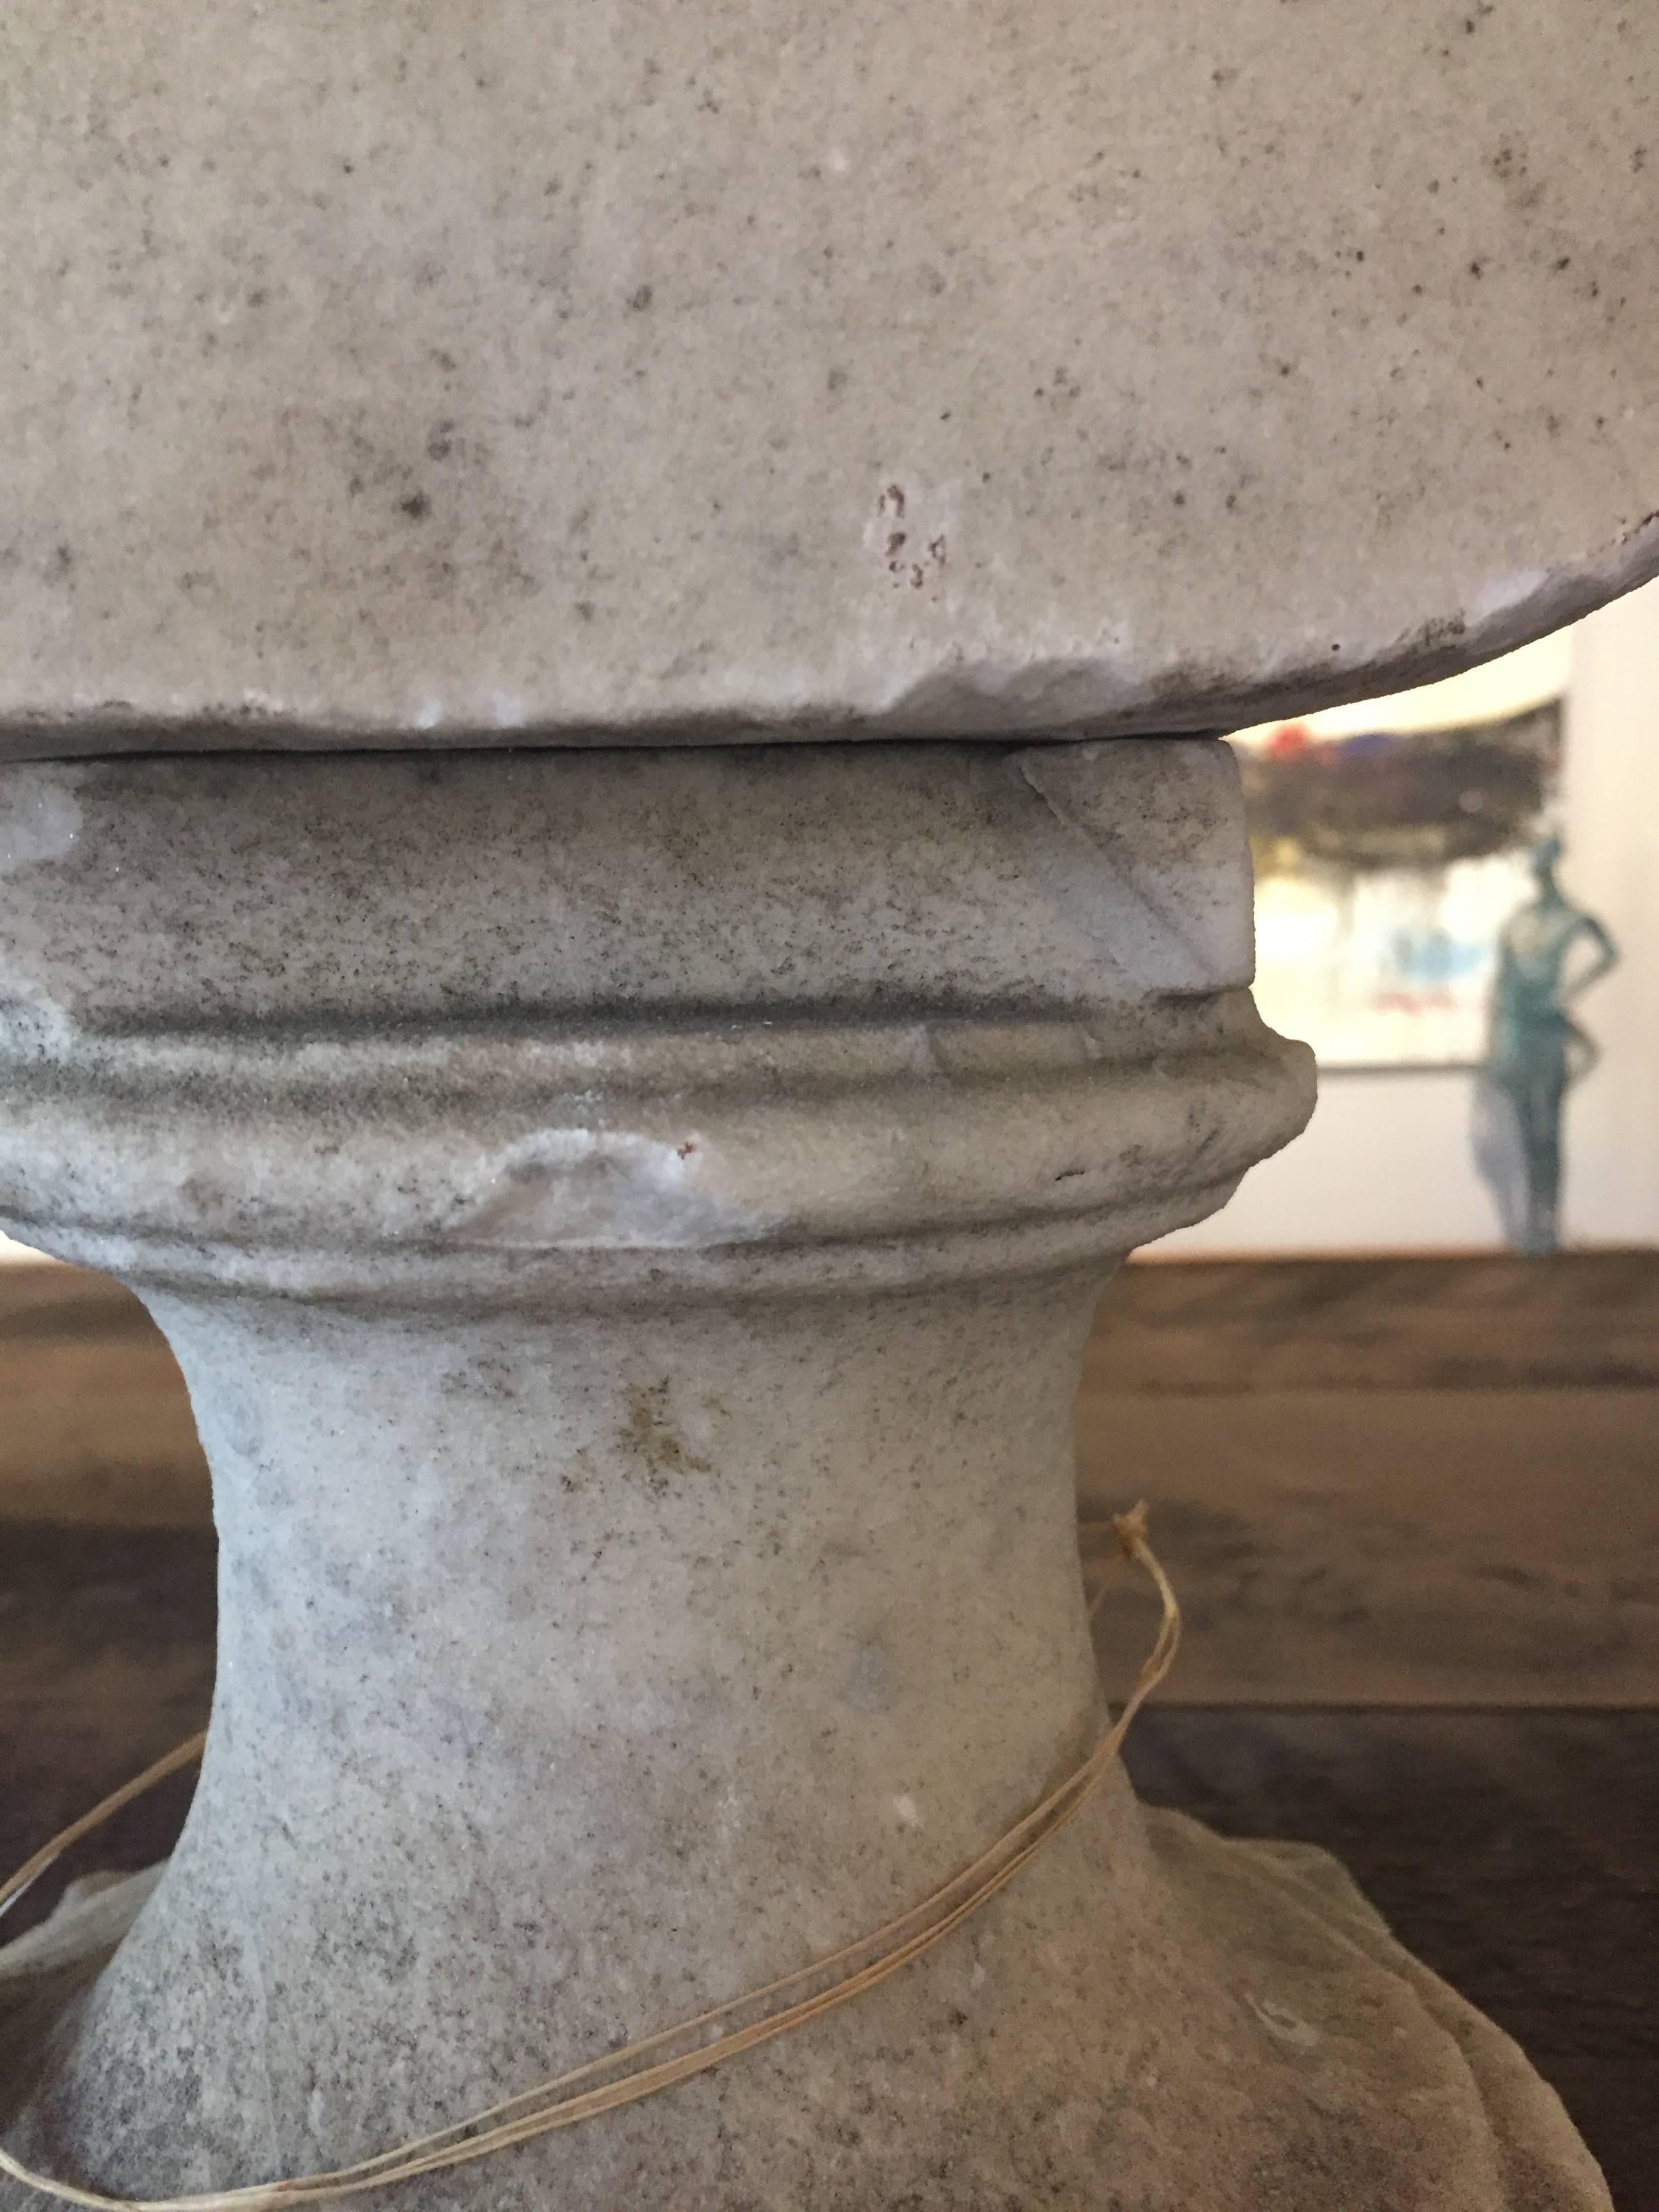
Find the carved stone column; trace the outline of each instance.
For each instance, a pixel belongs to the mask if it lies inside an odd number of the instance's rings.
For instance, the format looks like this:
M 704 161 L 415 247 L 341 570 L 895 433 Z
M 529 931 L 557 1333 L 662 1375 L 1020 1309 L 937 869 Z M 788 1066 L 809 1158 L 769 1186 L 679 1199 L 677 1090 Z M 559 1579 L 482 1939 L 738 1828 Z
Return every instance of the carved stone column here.
M 1082 1343 L 1105 1274 L 1127 1249 L 1214 1206 L 1309 1110 L 1308 1054 L 1264 1030 L 1249 1002 L 1249 881 L 1231 759 L 1211 742 L 17 766 L 3 772 L 9 867 L 0 886 L 7 1086 L 0 1168 L 8 1228 L 135 1285 L 179 1354 L 213 1468 L 222 1547 L 221 1666 L 209 1753 L 184 1842 L 112 1965 L 15 2069 L 35 2076 L 9 2140 L 52 2171 L 145 2197 L 326 2168 L 377 2152 L 827 1954 L 930 1892 L 1075 1765 L 1102 1723 L 1077 1562 L 1068 1427 Z M 1492 2031 L 1406 1962 L 1328 1870 L 1141 1815 L 1121 1782 L 981 1917 L 891 1985 L 694 2087 L 402 2194 L 424 2204 L 1004 2206 L 1037 2201 L 1321 2204 L 1333 2169 L 1358 2203 L 1396 2206 L 1460 2160 L 1505 2171 L 1534 2132 L 1570 2203 L 1596 2201 L 1565 2127 Z M 1459 2203 L 1506 2203 L 1493 2179 Z
M 179 1350 L 213 1465 L 223 1547 L 223 1647 L 212 1736 L 186 1838 L 107 1965 L 99 1948 L 146 1885 L 58 1935 L 81 1967 L 0 1953 L 0 2128 L 39 2166 L 127 2194 L 255 2181 L 368 2154 L 818 1956 L 927 1892 L 1065 1774 L 1101 1723 L 1079 1585 L 1066 1435 L 1079 1351 L 1100 1285 L 1125 1250 L 1212 1207 L 1309 1110 L 1308 1062 L 1253 1014 L 1246 848 L 1228 756 L 1200 733 L 1467 665 L 1638 582 L 1659 555 L 1659 231 L 1639 191 L 1659 15 L 1401 0 L 964 0 L 945 16 L 892 0 L 426 4 L 15 0 L 0 19 L 0 252 L 9 299 L 0 392 L 0 1221 L 136 1285 Z M 969 1925 L 856 2003 L 665 2095 L 398 2194 L 411 2209 L 992 2212 L 1032 2205 L 1480 2212 L 1606 2205 L 1588 2154 L 1514 2047 L 1401 1953 L 1328 1860 L 1142 1813 L 1121 1779 Z

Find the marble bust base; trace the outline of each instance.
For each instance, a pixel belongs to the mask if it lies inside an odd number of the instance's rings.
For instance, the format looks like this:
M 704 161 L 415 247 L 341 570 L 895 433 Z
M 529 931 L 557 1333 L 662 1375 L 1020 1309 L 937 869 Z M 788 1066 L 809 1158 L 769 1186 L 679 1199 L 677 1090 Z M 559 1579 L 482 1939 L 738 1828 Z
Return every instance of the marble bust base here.
M 823 1955 L 908 1905 L 983 1848 L 1075 1764 L 1102 1724 L 1078 1565 L 1068 1419 L 1099 1291 L 1127 1249 L 1214 1206 L 1310 1110 L 1309 1055 L 1266 1030 L 1250 1005 L 1249 879 L 1235 770 L 1222 746 L 1167 743 L 54 763 L 0 769 L 7 868 L 0 876 L 0 1222 L 32 1243 L 119 1275 L 142 1294 L 179 1356 L 214 1476 L 221 1549 L 220 1674 L 200 1787 L 168 1868 L 0 1961 L 11 2008 L 3 2127 L 15 2156 L 110 2192 L 155 2197 L 313 2172 L 369 2155 Z M 1039 2204 L 1288 2212 L 1591 2212 L 1607 2196 L 1559 2106 L 1510 2043 L 1401 1951 L 1329 1861 L 1291 1846 L 1234 1845 L 1137 1803 L 1121 1772 L 1037 1861 L 939 1948 L 855 2003 L 664 2096 L 396 2193 L 411 2212 L 725 2207 L 725 2212 L 1001 2212 Z
M 1606 2186 L 1556 2097 L 1509 2039 L 1399 1946 L 1334 1858 L 1306 1845 L 1224 1840 L 1182 1814 L 1139 1807 L 1120 1788 L 1057 1847 L 1060 1863 L 1006 1894 L 978 1933 L 835 2021 L 669 2094 L 658 2111 L 635 2109 L 496 2158 L 447 2184 L 401 2185 L 390 2199 L 516 2206 L 694 2203 L 773 2212 L 873 2212 L 878 2207 L 1221 2206 L 1463 2212 L 1608 2212 Z M 84 1980 L 101 1966 L 155 1883 L 153 1871 L 85 1899 L 0 1956 L 0 2063 L 20 2074 L 58 2021 L 73 2023 Z M 1079 2031 L 1085 2044 L 1057 2065 L 1061 2036 Z M 219 2169 L 198 2149 L 197 2177 Z

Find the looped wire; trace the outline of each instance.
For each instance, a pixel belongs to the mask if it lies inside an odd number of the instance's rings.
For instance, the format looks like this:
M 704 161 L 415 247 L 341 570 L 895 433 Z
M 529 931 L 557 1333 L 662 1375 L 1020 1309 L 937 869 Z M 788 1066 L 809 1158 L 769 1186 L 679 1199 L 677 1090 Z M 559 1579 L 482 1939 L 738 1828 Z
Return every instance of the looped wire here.
M 40 2173 L 0 2149 L 0 2171 L 54 2199 L 93 2212 L 263 2212 L 263 2208 L 330 2203 L 458 2166 L 638 2101 L 793 2030 L 873 1988 L 939 1943 L 997 1893 L 1082 1810 L 1112 1764 L 1139 1710 L 1170 1670 L 1180 1640 L 1181 1614 L 1174 1590 L 1146 1540 L 1146 1507 L 1141 1503 L 1109 1524 L 1122 1555 L 1152 1577 L 1163 1606 L 1158 1636 L 1116 1721 L 1080 1765 L 984 1851 L 915 1906 L 867 1935 L 803 1968 L 550 2079 L 463 2120 L 366 2160 L 328 2172 L 203 2193 L 144 2200 L 106 2195 Z M 0 1886 L 1 1914 L 69 1848 L 138 1796 L 199 1755 L 205 1734 L 191 1738 L 63 1831 Z M 1104 1591 L 1089 1604 L 1091 1619 Z

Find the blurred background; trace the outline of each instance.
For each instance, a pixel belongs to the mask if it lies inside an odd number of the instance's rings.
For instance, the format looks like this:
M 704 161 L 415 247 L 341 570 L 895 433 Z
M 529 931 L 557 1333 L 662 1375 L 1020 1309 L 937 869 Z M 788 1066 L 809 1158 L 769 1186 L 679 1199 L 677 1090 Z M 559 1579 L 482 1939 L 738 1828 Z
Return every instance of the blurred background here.
M 1322 1094 L 1309 1133 L 1254 1173 L 1221 1214 L 1137 1257 L 1103 1302 L 1079 1404 L 1079 1498 L 1085 1520 L 1147 1497 L 1157 1546 L 1183 1598 L 1188 1635 L 1175 1678 L 1130 1739 L 1128 1762 L 1143 1792 L 1236 1832 L 1304 1838 L 1340 1852 L 1413 1949 L 1521 2039 L 1601 2157 L 1622 2212 L 1659 2202 L 1659 585 L 1538 646 L 1430 690 L 1237 735 L 1257 869 L 1259 1002 L 1270 1022 L 1316 1046 Z M 207 1482 L 181 1381 L 143 1308 L 115 1285 L 9 1246 L 0 1249 L 0 1856 L 6 1865 L 202 1723 L 212 1680 L 213 1543 Z M 167 1849 L 189 1799 L 187 1778 L 125 1814 L 88 1863 L 138 1864 Z M 1109 1684 L 1129 1680 L 1154 1626 L 1146 1598 L 1125 1583 L 1102 1607 L 1097 1635 Z M 50 1905 L 44 1883 L 7 1931 Z

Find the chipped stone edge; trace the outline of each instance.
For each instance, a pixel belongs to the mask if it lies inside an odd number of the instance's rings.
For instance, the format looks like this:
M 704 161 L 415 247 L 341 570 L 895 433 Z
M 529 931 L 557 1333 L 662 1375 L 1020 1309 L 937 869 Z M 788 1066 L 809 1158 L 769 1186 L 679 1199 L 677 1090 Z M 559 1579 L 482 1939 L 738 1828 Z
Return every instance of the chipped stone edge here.
M 959 645 L 890 696 L 840 707 L 759 697 L 695 704 L 667 715 L 641 708 L 605 720 L 529 712 L 504 722 L 343 712 L 319 718 L 253 692 L 189 712 L 128 700 L 89 700 L 67 707 L 0 706 L 0 762 L 158 753 L 705 746 L 908 740 L 1008 741 L 1211 734 L 1419 685 L 1461 673 L 1578 620 L 1659 575 L 1659 513 L 1643 517 L 1601 559 L 1496 580 L 1470 617 L 1430 617 L 1383 645 L 1351 653 L 1337 641 L 1316 656 L 1305 648 L 1253 676 L 1224 667 L 1179 665 L 1129 678 L 1104 654 L 1029 655 L 1011 665 L 967 659 Z

